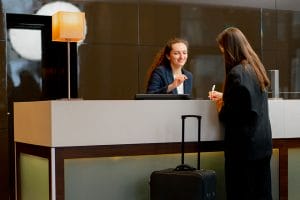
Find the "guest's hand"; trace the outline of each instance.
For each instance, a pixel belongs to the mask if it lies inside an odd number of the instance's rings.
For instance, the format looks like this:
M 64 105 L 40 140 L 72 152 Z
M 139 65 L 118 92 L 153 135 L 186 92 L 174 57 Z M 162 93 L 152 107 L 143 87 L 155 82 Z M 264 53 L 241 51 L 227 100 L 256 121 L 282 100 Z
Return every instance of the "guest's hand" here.
M 216 104 L 217 111 L 220 112 L 221 109 L 223 105 L 223 94 L 222 92 L 214 91 L 209 91 L 209 96 L 208 94 L 209 99 L 215 102 Z
M 217 103 L 216 104 L 217 111 L 220 112 L 223 106 L 223 99 L 222 98 L 213 102 Z
M 222 92 L 214 91 L 209 91 L 208 96 L 210 100 L 217 101 L 222 99 L 223 95 L 223 93 Z

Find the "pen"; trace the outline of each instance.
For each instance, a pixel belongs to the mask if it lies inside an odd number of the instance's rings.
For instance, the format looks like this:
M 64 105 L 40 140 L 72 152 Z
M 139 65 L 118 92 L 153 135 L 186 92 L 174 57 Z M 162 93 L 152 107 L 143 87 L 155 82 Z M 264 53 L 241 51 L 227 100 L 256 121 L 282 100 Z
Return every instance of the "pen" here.
M 212 87 L 211 91 L 214 92 L 215 90 L 215 83 Z
M 215 84 L 214 84 L 211 89 L 211 92 L 209 93 L 209 97 L 212 101 L 213 99 L 212 95 L 214 92 L 215 88 Z

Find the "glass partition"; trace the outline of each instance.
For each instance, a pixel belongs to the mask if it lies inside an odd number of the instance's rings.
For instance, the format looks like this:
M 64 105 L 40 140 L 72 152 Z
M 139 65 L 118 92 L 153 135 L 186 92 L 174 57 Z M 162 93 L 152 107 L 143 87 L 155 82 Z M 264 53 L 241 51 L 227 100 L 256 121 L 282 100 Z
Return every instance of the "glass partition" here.
M 299 92 L 300 83 L 298 83 L 300 50 L 299 37 L 300 25 L 299 12 L 291 9 L 292 7 L 282 2 L 268 1 L 261 3 L 245 3 L 237 1 L 229 1 L 225 4 L 218 1 L 194 1 L 133 1 L 121 2 L 117 1 L 87 2 L 82 6 L 87 15 L 88 34 L 84 44 L 79 47 L 79 80 L 79 97 L 86 99 L 133 99 L 136 93 L 143 93 L 145 89 L 146 72 L 156 53 L 165 43 L 170 38 L 176 36 L 185 38 L 190 42 L 189 58 L 185 67 L 194 74 L 193 89 L 193 97 L 199 99 L 207 99 L 207 93 L 212 84 L 216 84 L 216 89 L 221 90 L 224 77 L 224 67 L 222 58 L 215 41 L 217 34 L 227 27 L 236 26 L 243 31 L 262 60 L 267 70 L 279 70 L 279 86 L 281 98 L 299 98 Z
M 186 38 L 190 42 L 189 57 L 186 67 L 194 74 L 193 91 L 193 98 L 207 99 L 207 93 L 212 84 L 216 84 L 216 89 L 221 91 L 224 78 L 224 68 L 222 58 L 215 41 L 216 35 L 228 26 L 236 26 L 243 31 L 262 60 L 267 70 L 279 70 L 279 97 L 286 99 L 300 99 L 300 60 L 300 3 L 292 0 L 284 0 L 247 1 L 233 0 L 224 1 L 216 0 L 159 0 L 155 1 L 147 0 L 105 0 L 99 1 L 88 0 L 84 1 L 69 1 L 86 13 L 87 25 L 87 32 L 86 39 L 78 47 L 78 97 L 85 99 L 134 99 L 134 95 L 145 91 L 146 72 L 158 50 L 163 46 L 168 39 L 175 36 Z M 32 7 L 22 8 L 17 0 L 12 0 L 10 4 L 3 2 L 5 12 L 33 14 L 39 7 L 43 6 L 40 1 L 32 0 Z M 47 66 L 53 64 L 49 61 L 44 61 Z M 14 61 L 9 60 L 8 64 Z
M 97 199 L 100 197 L 103 199 L 117 200 L 121 199 L 142 200 L 148 200 L 150 195 L 150 176 L 153 171 L 165 169 L 169 168 L 173 168 L 179 164 L 180 160 L 180 154 L 165 154 L 161 155 L 131 156 L 94 158 L 72 159 L 65 159 L 65 200 L 93 199 Z M 223 152 L 207 152 L 205 153 L 201 153 L 201 169 L 214 169 L 217 175 L 216 196 L 216 200 L 224 200 L 226 196 L 225 194 L 224 165 L 224 157 Z M 279 193 L 278 189 L 279 185 L 278 179 L 279 173 L 279 156 L 279 150 L 274 148 L 271 162 L 272 184 L 272 194 L 274 200 L 279 200 Z M 196 153 L 185 153 L 185 163 L 192 166 L 196 166 Z
M 21 191 L 20 198 L 24 200 L 42 200 L 40 199 L 48 200 L 50 195 L 49 194 L 49 163 L 48 165 L 49 160 L 48 159 L 23 153 L 21 153 L 20 156 L 20 178 L 21 182 L 20 183 Z

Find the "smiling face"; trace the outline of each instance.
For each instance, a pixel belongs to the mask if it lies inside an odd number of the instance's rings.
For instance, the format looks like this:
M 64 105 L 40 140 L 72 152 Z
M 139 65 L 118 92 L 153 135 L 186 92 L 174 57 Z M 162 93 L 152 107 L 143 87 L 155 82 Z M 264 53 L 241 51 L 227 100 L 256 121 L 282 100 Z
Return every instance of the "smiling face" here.
M 169 55 L 166 57 L 169 59 L 171 67 L 174 68 L 179 69 L 177 68 L 182 68 L 183 66 L 186 62 L 188 57 L 188 53 L 187 46 L 183 43 L 174 43 L 172 46 L 172 50 L 171 50 Z

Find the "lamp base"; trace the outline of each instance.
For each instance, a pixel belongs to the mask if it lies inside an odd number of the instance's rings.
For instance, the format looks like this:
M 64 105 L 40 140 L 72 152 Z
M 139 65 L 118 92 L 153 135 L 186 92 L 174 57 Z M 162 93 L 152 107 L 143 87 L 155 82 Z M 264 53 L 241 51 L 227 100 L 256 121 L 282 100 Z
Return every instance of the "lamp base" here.
M 55 100 L 67 101 L 65 100 L 70 101 L 81 101 L 85 99 L 81 98 L 62 98 L 61 99 L 57 99 Z

